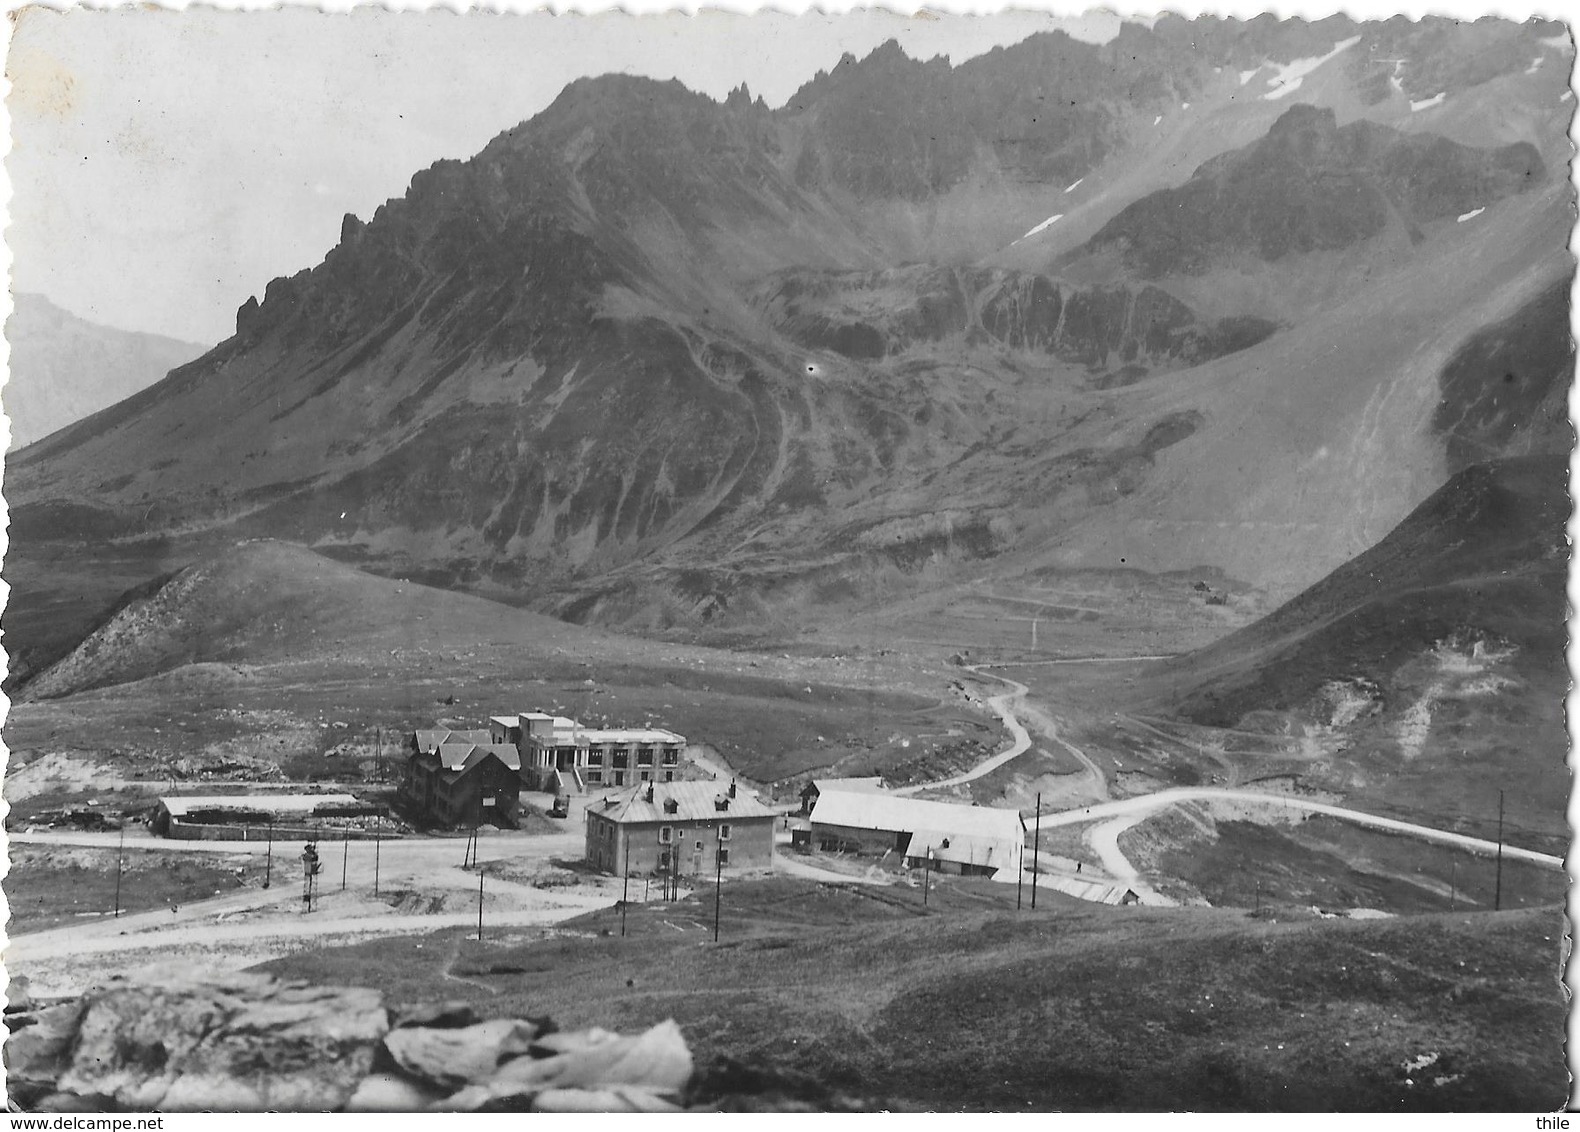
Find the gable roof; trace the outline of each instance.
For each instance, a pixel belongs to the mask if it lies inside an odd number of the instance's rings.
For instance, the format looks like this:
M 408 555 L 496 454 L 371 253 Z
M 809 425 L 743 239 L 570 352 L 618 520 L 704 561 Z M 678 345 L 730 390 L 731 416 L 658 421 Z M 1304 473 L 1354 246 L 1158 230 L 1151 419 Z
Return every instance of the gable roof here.
M 820 794 L 811 814 L 812 824 L 897 832 L 925 831 L 943 837 L 973 837 L 991 840 L 1021 842 L 1024 838 L 1024 822 L 1018 811 L 1012 810 L 929 801 L 885 793 L 872 793 L 832 790 Z
M 918 830 L 914 832 L 905 852 L 906 858 L 919 859 L 927 857 L 930 851 L 932 860 L 983 866 L 1003 867 L 1015 864 L 1019 850 L 1023 849 L 1023 840 L 1011 845 L 1003 838 L 953 834 L 939 831 Z
M 430 752 L 445 744 L 457 743 L 488 744 L 492 742 L 492 736 L 488 730 L 455 730 L 438 728 L 436 729 L 421 729 L 414 732 L 414 737 L 419 752 Z
M 822 779 L 813 780 L 811 784 L 820 795 L 832 791 L 842 791 L 862 793 L 885 793 L 882 778 L 878 776 L 867 777 Z
M 721 780 L 645 783 L 604 794 L 589 801 L 587 812 L 618 823 L 701 821 L 728 821 L 756 818 L 773 818 L 778 815 L 749 792 L 738 787 L 735 798 L 728 797 L 728 782 Z M 676 813 L 666 813 L 663 806 L 668 799 L 677 803 Z M 728 798 L 727 808 L 721 811 L 715 808 L 717 798 Z M 653 801 L 647 801 L 648 786 L 653 788 Z
M 511 745 L 462 743 L 445 743 L 436 750 L 441 768 L 446 771 L 464 774 L 489 757 L 496 758 L 512 771 L 520 771 L 520 756 L 516 747 Z

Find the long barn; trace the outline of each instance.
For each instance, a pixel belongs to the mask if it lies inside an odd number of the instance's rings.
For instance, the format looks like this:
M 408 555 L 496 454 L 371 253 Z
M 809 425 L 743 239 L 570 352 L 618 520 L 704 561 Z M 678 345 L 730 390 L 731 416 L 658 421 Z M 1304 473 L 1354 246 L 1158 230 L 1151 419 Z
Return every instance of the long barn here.
M 1002 870 L 1023 868 L 1025 824 L 1018 811 L 921 800 L 879 791 L 838 789 L 833 783 L 823 783 L 810 814 L 811 841 L 819 850 L 877 854 L 897 853 L 913 867 L 928 863 L 939 871 L 991 876 Z

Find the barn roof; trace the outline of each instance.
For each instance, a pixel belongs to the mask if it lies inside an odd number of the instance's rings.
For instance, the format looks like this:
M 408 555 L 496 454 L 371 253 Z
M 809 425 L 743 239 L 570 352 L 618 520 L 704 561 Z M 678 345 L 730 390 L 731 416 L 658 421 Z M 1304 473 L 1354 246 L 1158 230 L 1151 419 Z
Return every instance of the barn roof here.
M 776 812 L 764 805 L 753 794 L 738 788 L 735 798 L 728 798 L 728 783 L 719 780 L 641 784 L 605 794 L 589 802 L 588 812 L 621 824 L 672 821 L 735 820 L 776 816 Z M 676 802 L 676 813 L 666 813 L 663 803 L 670 800 Z M 716 799 L 727 799 L 727 807 L 722 811 L 716 808 Z M 653 793 L 652 801 L 646 800 L 650 786 Z
M 941 831 L 915 830 L 905 852 L 907 858 L 917 859 L 926 858 L 930 849 L 933 861 L 1000 867 L 1013 865 L 1015 861 L 1015 846 L 1009 845 L 1004 837 L 986 837 L 956 834 Z M 1023 839 L 1017 839 L 1017 844 L 1023 845 Z
M 820 794 L 811 814 L 812 824 L 895 832 L 929 831 L 940 836 L 981 838 L 993 840 L 1021 842 L 1024 837 L 1024 823 L 1019 811 L 930 801 L 892 794 L 829 790 Z
M 198 796 L 194 795 L 162 797 L 158 801 L 171 816 L 179 818 L 195 811 L 222 810 L 226 809 L 269 812 L 279 814 L 310 814 L 320 806 L 356 806 L 362 804 L 354 796 L 342 793 L 299 795 L 271 794 L 254 794 L 211 796 Z

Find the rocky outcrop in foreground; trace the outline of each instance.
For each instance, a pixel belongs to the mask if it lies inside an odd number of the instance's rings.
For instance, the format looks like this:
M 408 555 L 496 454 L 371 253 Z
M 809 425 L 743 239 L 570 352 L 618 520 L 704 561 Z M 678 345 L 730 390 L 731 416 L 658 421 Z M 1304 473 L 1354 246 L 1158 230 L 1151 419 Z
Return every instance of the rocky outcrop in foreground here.
M 699 1074 L 677 1024 L 669 1020 L 633 1037 L 601 1030 L 563 1031 L 546 1018 L 480 1020 L 468 1004 L 452 1003 L 403 1010 L 387 1008 L 375 989 L 321 987 L 251 973 L 112 980 L 74 1000 L 45 1006 L 19 1000 L 8 1005 L 5 1053 L 11 1108 L 29 1111 L 468 1111 L 667 1112 L 690 1107 L 811 1108 L 788 1093 L 785 1080 L 727 1064 Z

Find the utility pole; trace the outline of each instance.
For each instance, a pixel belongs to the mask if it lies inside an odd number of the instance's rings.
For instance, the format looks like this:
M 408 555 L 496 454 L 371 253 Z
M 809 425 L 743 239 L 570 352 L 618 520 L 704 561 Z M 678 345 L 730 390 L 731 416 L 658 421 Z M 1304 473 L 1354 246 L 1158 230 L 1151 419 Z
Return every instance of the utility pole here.
M 924 907 L 928 905 L 928 901 L 930 878 L 930 866 L 932 858 L 932 850 L 930 846 L 924 859 Z
M 1031 908 L 1035 910 L 1037 902 L 1037 883 L 1040 858 L 1040 820 L 1041 814 L 1040 791 L 1036 796 L 1036 806 L 1034 844 L 1034 852 L 1032 865 Z
M 272 881 L 272 834 L 273 820 L 271 816 L 267 828 L 266 867 L 266 876 L 263 886 L 264 890 L 270 888 Z
M 1021 851 L 1017 865 L 1017 911 L 1022 910 L 1022 893 L 1025 867 L 1024 858 L 1024 844 L 1022 839 Z M 1024 829 L 1022 829 L 1022 835 L 1024 839 Z
M 120 910 L 120 898 L 124 853 L 124 816 L 120 832 L 117 863 L 114 908 L 114 918 L 118 919 Z
M 376 726 L 376 772 L 375 777 L 378 782 L 382 783 L 384 779 L 382 767 L 382 737 L 381 726 Z
M 1501 879 L 1503 855 L 1504 799 L 1504 791 L 1500 789 L 1499 794 L 1499 808 L 1495 892 L 1495 912 L 1501 910 Z
M 343 851 L 342 874 L 342 891 L 346 890 L 347 882 L 347 867 L 349 848 L 349 827 L 343 833 Z
M 485 872 L 484 868 L 479 864 L 478 868 L 479 880 L 478 915 L 478 939 L 481 943 L 484 934 L 483 919 L 484 879 Z
M 722 839 L 718 837 L 719 830 L 716 826 L 716 891 L 714 934 L 714 943 L 719 942 L 722 899 L 722 856 L 723 852 Z
M 379 892 L 379 880 L 382 814 L 375 814 L 375 871 L 373 892 L 376 897 Z
M 626 937 L 626 922 L 630 874 L 626 868 L 624 878 L 621 906 L 621 936 Z

